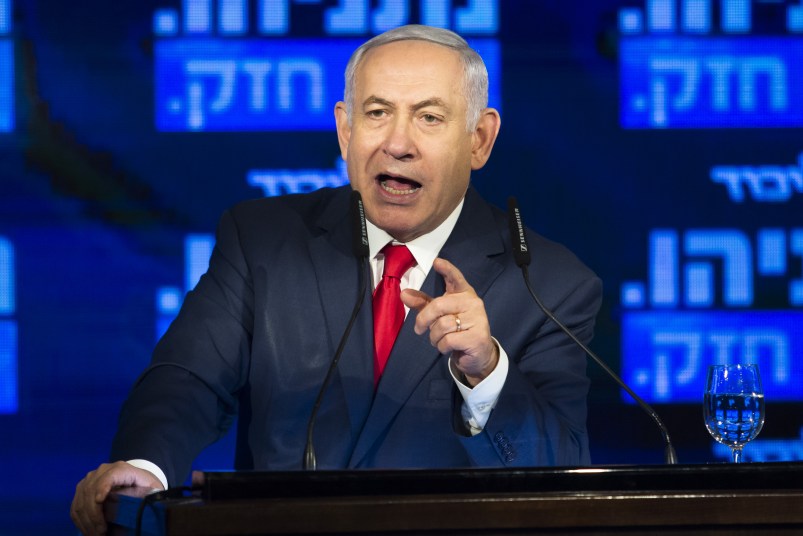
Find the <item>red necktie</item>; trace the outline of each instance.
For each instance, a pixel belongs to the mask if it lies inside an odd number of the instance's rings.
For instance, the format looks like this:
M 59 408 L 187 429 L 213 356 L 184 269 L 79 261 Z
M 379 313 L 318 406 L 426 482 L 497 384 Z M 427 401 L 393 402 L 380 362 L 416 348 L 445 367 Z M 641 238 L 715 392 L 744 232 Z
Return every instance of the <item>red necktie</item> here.
M 406 271 L 415 265 L 416 261 L 406 246 L 396 246 L 388 244 L 382 251 L 385 255 L 382 279 L 374 292 L 373 301 L 374 333 L 375 344 L 374 379 L 377 384 L 383 371 L 396 338 L 404 321 L 405 312 L 403 303 L 400 298 L 400 279 Z

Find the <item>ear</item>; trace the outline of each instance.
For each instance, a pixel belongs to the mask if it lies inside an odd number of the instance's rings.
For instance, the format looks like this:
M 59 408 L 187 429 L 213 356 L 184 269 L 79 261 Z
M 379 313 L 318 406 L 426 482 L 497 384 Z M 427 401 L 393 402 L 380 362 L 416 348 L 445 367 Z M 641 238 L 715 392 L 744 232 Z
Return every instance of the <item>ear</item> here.
M 340 101 L 336 103 L 334 111 L 338 140 L 343 160 L 347 161 L 348 148 L 351 134 L 351 128 L 348 121 L 348 116 L 345 102 Z
M 483 167 L 489 158 L 493 147 L 501 126 L 501 119 L 498 111 L 492 108 L 485 108 L 482 112 L 477 125 L 472 135 L 472 153 L 471 166 L 472 170 L 477 170 Z

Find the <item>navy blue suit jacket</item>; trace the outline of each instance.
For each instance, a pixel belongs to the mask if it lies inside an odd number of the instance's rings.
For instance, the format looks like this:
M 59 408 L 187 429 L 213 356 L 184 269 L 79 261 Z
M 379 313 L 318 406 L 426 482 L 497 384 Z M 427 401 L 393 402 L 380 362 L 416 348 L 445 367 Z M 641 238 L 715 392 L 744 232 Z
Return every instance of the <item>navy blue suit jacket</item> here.
M 171 486 L 183 482 L 200 450 L 223 435 L 238 415 L 236 469 L 290 470 L 301 469 L 308 416 L 357 297 L 360 266 L 353 254 L 349 207 L 350 187 L 243 202 L 223 214 L 208 271 L 187 297 L 178 316 L 155 349 L 152 363 L 137 381 L 123 409 L 111 459 L 145 458 L 163 468 Z M 372 317 L 369 291 L 326 395 L 315 425 L 314 441 L 319 468 L 411 468 L 576 465 L 590 464 L 586 426 L 586 356 L 534 305 L 512 256 L 506 214 L 484 202 L 470 187 L 459 220 L 439 255 L 455 264 L 484 301 L 493 334 L 510 356 L 510 369 L 496 407 L 480 435 L 469 436 L 460 418 L 461 399 L 450 375 L 446 357 L 413 331 L 414 313 L 408 315 L 376 391 L 373 385 Z M 529 278 L 545 304 L 584 341 L 589 343 L 601 298 L 601 281 L 568 250 L 528 230 L 529 247 L 533 255 Z M 436 297 L 444 292 L 444 280 L 432 269 L 421 290 Z

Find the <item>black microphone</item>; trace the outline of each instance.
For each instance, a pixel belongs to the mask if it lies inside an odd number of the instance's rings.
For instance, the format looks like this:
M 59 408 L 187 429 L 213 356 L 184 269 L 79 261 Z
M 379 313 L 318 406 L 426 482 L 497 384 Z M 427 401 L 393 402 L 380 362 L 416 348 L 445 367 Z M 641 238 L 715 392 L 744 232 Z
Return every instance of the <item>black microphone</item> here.
M 313 431 L 317 414 L 327 387 L 330 382 L 342 354 L 348 338 L 362 305 L 369 277 L 369 246 L 364 208 L 360 193 L 353 190 L 351 194 L 350 210 L 352 218 L 352 251 L 362 265 L 361 278 L 357 299 L 348 322 L 319 391 L 317 396 L 308 422 L 303 464 L 305 470 L 316 470 L 317 464 L 313 441 Z
M 514 259 L 517 265 L 521 268 L 525 284 L 532 298 L 547 317 L 551 320 L 565 333 L 613 379 L 617 384 L 622 387 L 656 423 L 665 442 L 665 463 L 670 464 L 677 464 L 677 458 L 675 450 L 672 444 L 668 430 L 654 409 L 639 396 L 598 356 L 590 349 L 543 304 L 532 288 L 529 279 L 528 267 L 530 262 L 530 255 L 526 240 L 525 231 L 518 206 L 514 197 L 509 197 L 508 202 L 508 211 Z
M 369 255 L 369 245 L 364 206 L 359 191 L 354 190 L 351 195 L 351 211 L 353 230 L 353 242 L 352 246 L 354 255 L 359 259 L 367 258 Z

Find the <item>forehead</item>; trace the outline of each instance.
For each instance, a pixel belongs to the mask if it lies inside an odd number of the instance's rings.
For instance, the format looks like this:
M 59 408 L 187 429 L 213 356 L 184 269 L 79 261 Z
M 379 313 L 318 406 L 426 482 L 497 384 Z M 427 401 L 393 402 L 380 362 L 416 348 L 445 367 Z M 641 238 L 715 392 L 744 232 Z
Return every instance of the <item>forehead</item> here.
M 448 96 L 452 93 L 460 93 L 463 78 L 464 68 L 458 52 L 450 48 L 430 42 L 414 40 L 406 40 L 385 44 L 370 50 L 366 53 L 356 73 L 356 85 L 355 89 L 358 94 L 377 94 L 396 91 L 401 89 L 414 93 L 419 91 L 445 93 L 440 96 Z

